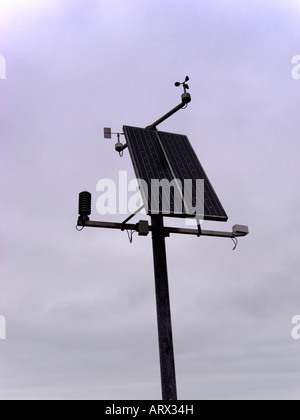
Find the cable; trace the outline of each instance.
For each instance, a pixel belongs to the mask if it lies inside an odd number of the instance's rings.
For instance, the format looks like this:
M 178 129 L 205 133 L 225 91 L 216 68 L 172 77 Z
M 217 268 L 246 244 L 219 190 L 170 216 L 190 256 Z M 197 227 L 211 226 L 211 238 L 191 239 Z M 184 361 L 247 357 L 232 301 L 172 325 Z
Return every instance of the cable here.
M 127 230 L 126 230 L 130 244 L 132 244 L 133 240 L 133 234 L 137 232 L 135 229 L 131 229 L 131 231 Z
M 233 251 L 235 251 L 238 245 L 238 239 L 236 237 L 232 237 L 234 238 L 231 238 L 234 243 L 234 246 Z

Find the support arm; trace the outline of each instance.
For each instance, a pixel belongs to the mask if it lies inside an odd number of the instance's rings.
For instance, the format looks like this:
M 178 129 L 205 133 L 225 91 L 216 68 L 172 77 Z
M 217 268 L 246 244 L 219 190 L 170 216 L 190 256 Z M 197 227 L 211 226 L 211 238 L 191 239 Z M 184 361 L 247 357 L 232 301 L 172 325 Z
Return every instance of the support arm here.
M 106 228 L 124 230 L 130 230 L 134 229 L 138 231 L 139 224 L 116 223 L 108 222 L 104 222 L 90 221 L 82 222 L 79 218 L 77 226 L 87 227 Z M 229 232 L 206 230 L 201 230 L 200 236 L 218 237 L 229 238 L 233 238 L 248 236 L 248 232 Z M 173 234 L 185 234 L 190 235 L 199 236 L 199 230 L 197 229 L 184 228 L 168 227 L 163 226 L 162 230 L 166 235 Z M 149 232 L 155 231 L 155 226 L 149 226 Z
M 189 93 L 185 92 L 182 96 L 182 102 L 159 119 L 152 124 L 146 127 L 147 130 L 156 130 L 157 125 L 161 124 L 164 121 L 181 109 L 185 107 L 190 101 L 191 103 L 191 96 Z

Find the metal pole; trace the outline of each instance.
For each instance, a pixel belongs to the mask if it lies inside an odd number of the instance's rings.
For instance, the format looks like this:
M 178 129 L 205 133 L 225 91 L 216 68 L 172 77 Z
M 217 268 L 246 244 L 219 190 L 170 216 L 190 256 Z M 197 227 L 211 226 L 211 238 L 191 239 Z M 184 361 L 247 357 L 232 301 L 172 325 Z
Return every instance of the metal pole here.
M 154 267 L 157 309 L 158 332 L 161 374 L 162 396 L 162 400 L 177 400 L 176 378 L 172 331 L 169 291 L 166 254 L 165 239 L 166 235 L 163 230 L 163 216 L 152 216 L 152 237 L 153 249 Z
M 164 121 L 178 111 L 187 105 L 187 102 L 181 102 L 181 103 L 177 105 L 177 106 L 167 113 L 162 117 L 149 126 L 146 127 L 146 129 L 151 130 L 156 130 L 157 125 L 161 124 Z

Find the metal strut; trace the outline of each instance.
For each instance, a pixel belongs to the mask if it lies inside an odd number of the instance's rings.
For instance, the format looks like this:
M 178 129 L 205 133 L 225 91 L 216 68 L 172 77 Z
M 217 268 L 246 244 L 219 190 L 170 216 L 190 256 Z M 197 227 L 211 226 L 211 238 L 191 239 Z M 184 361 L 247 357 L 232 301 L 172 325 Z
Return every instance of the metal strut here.
M 164 121 L 174 114 L 178 111 L 186 106 L 188 102 L 181 102 L 181 103 L 167 113 L 162 117 L 149 126 L 146 127 L 146 129 L 151 130 L 156 130 L 157 125 L 161 124 Z
M 125 226 L 128 221 L 130 220 L 142 210 L 145 206 L 143 205 L 138 209 L 126 219 L 122 222 L 122 224 L 123 228 L 120 230 L 124 231 L 125 230 Z

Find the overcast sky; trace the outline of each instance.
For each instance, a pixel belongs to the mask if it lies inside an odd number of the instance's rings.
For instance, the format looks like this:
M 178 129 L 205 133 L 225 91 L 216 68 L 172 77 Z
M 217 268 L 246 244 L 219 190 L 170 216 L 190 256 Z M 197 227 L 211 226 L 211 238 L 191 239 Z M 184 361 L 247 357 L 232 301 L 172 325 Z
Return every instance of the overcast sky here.
M 230 230 L 237 223 L 249 225 L 251 235 L 240 240 L 236 252 L 230 239 L 171 236 L 167 241 L 167 249 L 179 399 L 300 399 L 300 342 L 292 339 L 292 317 L 300 313 L 300 259 L 299 132 L 300 80 L 292 77 L 293 57 L 300 54 L 300 5 L 298 0 L 68 0 L 0 0 L 0 55 L 6 58 L 6 80 L 0 80 L 1 178 L 1 252 L 0 313 L 7 321 L 7 340 L 0 340 L 0 399 L 161 399 L 151 237 L 135 237 L 131 246 L 125 232 L 86 228 L 81 234 L 76 231 L 78 192 L 87 189 L 93 194 L 92 219 L 97 220 L 122 221 L 125 215 L 98 215 L 96 207 L 98 181 L 104 178 L 118 180 L 119 171 L 128 171 L 128 180 L 135 178 L 127 150 L 122 160 L 114 150 L 115 140 L 103 140 L 103 126 L 120 132 L 124 124 L 145 127 L 179 103 L 181 91 L 173 85 L 190 75 L 191 105 L 161 125 L 161 130 L 187 134 L 229 217 L 228 223 L 204 222 L 206 229 Z M 183 225 L 176 219 L 166 221 L 171 225 Z

